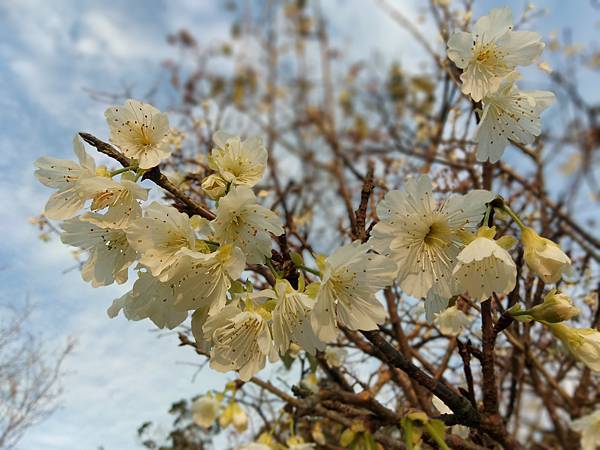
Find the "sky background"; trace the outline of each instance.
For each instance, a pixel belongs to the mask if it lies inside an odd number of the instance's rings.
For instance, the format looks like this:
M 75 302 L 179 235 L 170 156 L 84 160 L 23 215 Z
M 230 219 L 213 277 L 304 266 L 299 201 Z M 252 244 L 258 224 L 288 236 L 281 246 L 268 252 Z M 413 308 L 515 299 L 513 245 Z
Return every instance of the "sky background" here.
M 107 450 L 139 448 L 134 430 L 147 419 L 168 426 L 170 418 L 166 412 L 173 401 L 197 395 L 211 388 L 221 388 L 228 377 L 204 370 L 194 379 L 196 359 L 190 349 L 178 348 L 176 334 L 151 332 L 151 322 L 128 322 L 122 317 L 110 321 L 105 312 L 113 299 L 121 295 L 128 287 L 118 285 L 95 290 L 81 280 L 78 270 L 63 272 L 75 264 L 69 249 L 56 240 L 41 243 L 36 229 L 28 224 L 28 218 L 41 212 L 50 192 L 34 180 L 32 162 L 41 155 L 72 158 L 71 140 L 80 129 L 107 138 L 103 114 L 106 105 L 92 99 L 86 89 L 120 93 L 125 84 L 141 95 L 162 74 L 160 65 L 171 53 L 165 36 L 184 27 L 192 31 L 202 44 L 228 36 L 230 19 L 217 0 L 76 1 L 0 0 L 0 171 L 0 232 L 0 301 L 6 304 L 30 301 L 36 305 L 31 327 L 43 335 L 48 349 L 59 349 L 69 336 L 77 340 L 76 350 L 66 361 L 65 393 L 60 409 L 48 420 L 31 430 L 20 443 L 19 450 L 89 450 L 102 446 Z M 370 0 L 322 0 L 323 8 L 331 13 L 334 41 L 357 57 L 378 49 L 387 58 L 400 58 L 408 68 L 417 62 L 419 48 Z M 549 13 L 535 28 L 543 34 L 571 27 L 574 41 L 597 44 L 600 9 L 592 7 L 587 0 L 564 1 L 558 0 L 535 2 Z M 400 0 L 393 2 L 414 18 L 421 2 Z M 504 2 L 478 1 L 475 7 L 480 14 Z M 527 2 L 511 1 L 515 15 Z M 592 83 L 584 78 L 581 83 Z

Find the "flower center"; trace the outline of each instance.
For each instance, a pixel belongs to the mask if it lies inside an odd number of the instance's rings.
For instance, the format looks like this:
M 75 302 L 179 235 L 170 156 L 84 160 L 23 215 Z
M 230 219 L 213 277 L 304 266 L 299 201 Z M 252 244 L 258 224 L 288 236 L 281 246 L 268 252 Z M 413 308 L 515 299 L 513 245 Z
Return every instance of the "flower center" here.
M 439 248 L 444 248 L 449 245 L 450 242 L 451 232 L 445 220 L 439 220 L 439 219 L 431 223 L 428 231 L 423 239 L 426 245 Z
M 477 43 L 474 48 L 474 52 L 475 58 L 477 62 L 483 65 L 497 65 L 501 62 L 502 54 L 494 43 L 489 43 L 485 44 L 481 43 Z

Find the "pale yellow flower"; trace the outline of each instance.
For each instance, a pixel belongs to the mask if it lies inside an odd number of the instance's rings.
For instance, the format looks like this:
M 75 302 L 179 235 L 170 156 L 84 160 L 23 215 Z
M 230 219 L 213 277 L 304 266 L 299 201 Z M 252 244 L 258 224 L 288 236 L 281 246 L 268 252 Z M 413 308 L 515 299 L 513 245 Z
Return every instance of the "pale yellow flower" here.
M 457 336 L 471 323 L 471 319 L 455 305 L 449 307 L 437 314 L 435 321 L 442 334 L 453 336 Z
M 219 418 L 219 422 L 221 427 L 225 428 L 229 426 L 229 425 L 233 425 L 236 431 L 239 433 L 246 431 L 248 424 L 248 416 L 246 412 L 240 404 L 233 399 L 227 406 L 224 410 Z
M 171 149 L 168 141 L 169 129 L 168 116 L 151 105 L 130 99 L 123 105 L 108 108 L 105 112 L 105 116 L 110 129 L 110 141 L 120 149 L 124 155 L 138 162 L 140 168 L 149 169 L 156 166 L 171 154 Z
M 495 194 L 484 190 L 474 190 L 465 195 L 454 195 L 437 203 L 434 196 L 432 180 L 424 175 L 416 179 L 407 180 L 404 191 L 394 190 L 387 193 L 383 201 L 376 208 L 380 220 L 373 229 L 369 242 L 378 253 L 387 255 L 399 265 L 397 280 L 402 290 L 415 297 L 425 298 L 432 289 L 435 295 L 445 299 L 457 294 L 452 277 L 457 255 L 464 246 L 460 234 L 465 231 L 472 231 L 481 220 L 486 210 L 486 204 L 494 199 Z
M 524 31 L 513 31 L 512 14 L 508 7 L 492 9 L 489 15 L 480 17 L 475 24 L 471 32 L 459 31 L 452 35 L 448 42 L 448 57 L 463 71 L 461 77 L 463 93 L 470 95 L 474 101 L 480 101 L 488 94 L 495 91 L 504 77 L 509 74 L 518 66 L 525 66 L 530 64 L 543 52 L 544 46 L 539 33 Z
M 230 183 L 235 186 L 243 186 L 253 187 L 262 179 L 267 163 L 268 153 L 260 138 L 256 137 L 251 137 L 242 141 L 240 137 L 228 134 L 223 131 L 217 131 L 213 137 L 216 146 L 212 151 L 210 159 L 210 167 L 217 172 L 226 183 Z
M 39 158 L 34 163 L 36 167 L 35 176 L 43 185 L 58 190 L 52 194 L 45 207 L 44 213 L 49 219 L 58 220 L 69 219 L 75 215 L 84 207 L 86 200 L 81 194 L 81 181 L 96 176 L 96 167 L 93 158 L 86 153 L 83 144 L 77 134 L 73 140 L 73 146 L 74 152 L 80 163 L 72 161 L 46 157 Z
M 544 298 L 543 303 L 537 305 L 527 310 L 516 310 L 513 316 L 523 316 L 527 318 L 550 323 L 557 323 L 568 320 L 578 315 L 580 311 L 573 303 L 572 299 L 567 295 L 553 288 Z
M 203 190 L 208 196 L 214 200 L 217 200 L 226 194 L 227 190 L 227 182 L 220 175 L 216 174 L 212 174 L 204 179 L 201 186 Z
M 207 395 L 200 397 L 193 402 L 191 406 L 192 420 L 199 426 L 206 429 L 212 426 L 219 415 L 220 407 L 220 401 L 211 395 Z
M 370 245 L 356 242 L 339 248 L 327 258 L 319 257 L 317 261 L 321 271 L 321 281 L 311 319 L 312 326 L 320 340 L 327 342 L 333 341 L 338 333 L 338 322 L 352 330 L 373 330 L 386 320 L 386 311 L 375 295 L 379 291 L 393 282 L 397 269 L 396 264 L 388 258 L 381 255 L 370 253 Z
M 559 245 L 552 241 L 538 235 L 532 228 L 524 227 L 521 232 L 521 238 L 524 248 L 524 259 L 528 266 L 532 271 L 543 279 L 545 283 L 554 283 L 560 280 L 561 276 L 571 268 L 571 260 L 561 249 Z
M 541 134 L 541 113 L 553 103 L 555 99 L 554 93 L 547 91 L 520 91 L 514 83 L 518 78 L 518 74 L 514 73 L 506 77 L 495 92 L 486 95 L 483 100 L 484 105 L 481 120 L 478 127 L 475 139 L 477 143 L 477 160 L 482 161 L 488 160 L 493 163 L 498 162 L 510 140 L 522 144 L 532 144 L 536 136 Z
M 560 339 L 574 357 L 585 364 L 592 370 L 596 372 L 600 372 L 600 331 L 590 328 L 572 328 L 560 323 L 547 323 L 547 325 L 556 337 Z
M 495 228 L 481 227 L 476 236 L 458 255 L 456 266 L 453 271 L 453 275 L 461 291 L 466 292 L 473 298 L 480 300 L 484 300 L 491 297 L 493 293 L 500 294 L 507 294 L 515 288 L 517 270 L 513 259 L 504 247 L 512 246 L 513 240 L 506 236 L 497 241 L 493 239 L 495 234 Z
M 232 244 L 240 248 L 247 256 L 248 263 L 262 263 L 271 256 L 272 243 L 271 234 L 278 236 L 284 232 L 280 218 L 272 211 L 258 204 L 254 193 L 247 187 L 241 186 L 231 190 L 227 195 L 220 199 L 216 214 L 216 218 L 212 223 L 214 230 L 214 240 L 222 244 Z
M 208 318 L 203 328 L 205 336 L 209 337 L 212 343 L 210 355 L 210 366 L 219 372 L 238 371 L 241 379 L 247 381 L 265 366 L 267 357 L 275 358 L 276 354 L 267 320 L 261 314 L 262 310 L 251 307 L 251 302 L 246 302 L 246 308 L 242 310 L 240 301 L 234 301 L 212 316 Z
M 73 246 L 86 251 L 90 255 L 81 268 L 82 279 L 91 283 L 93 287 L 109 285 L 116 281 L 120 285 L 128 280 L 128 267 L 136 260 L 136 251 L 130 247 L 125 234 L 123 230 L 99 227 L 85 220 L 75 217 L 62 223 L 61 241 L 65 244 Z

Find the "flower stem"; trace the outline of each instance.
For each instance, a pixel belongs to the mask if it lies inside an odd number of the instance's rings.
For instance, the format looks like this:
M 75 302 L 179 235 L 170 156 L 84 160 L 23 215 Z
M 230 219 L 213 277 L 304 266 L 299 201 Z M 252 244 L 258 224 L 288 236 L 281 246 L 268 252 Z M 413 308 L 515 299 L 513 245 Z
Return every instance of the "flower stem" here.
M 139 169 L 138 167 L 136 174 L 136 176 L 135 181 L 139 180 L 144 174 L 148 169 Z
M 281 274 L 277 271 L 273 265 L 271 260 L 269 259 L 268 258 L 266 264 L 276 279 L 280 279 L 281 278 Z
M 298 265 L 297 268 L 308 272 L 318 276 L 320 277 L 321 275 L 319 270 L 308 267 L 303 265 Z
M 490 219 L 491 212 L 493 208 L 491 205 L 488 205 L 485 213 L 483 221 L 483 225 L 489 227 L 490 225 L 489 221 Z
M 526 226 L 520 219 L 514 211 L 505 203 L 503 203 L 501 207 L 501 209 L 509 215 L 519 227 L 521 229 L 522 229 L 526 228 Z
M 130 170 L 135 170 L 138 168 L 135 166 L 128 166 L 121 168 L 114 171 L 110 172 L 110 176 L 111 178 L 122 173 L 126 172 Z

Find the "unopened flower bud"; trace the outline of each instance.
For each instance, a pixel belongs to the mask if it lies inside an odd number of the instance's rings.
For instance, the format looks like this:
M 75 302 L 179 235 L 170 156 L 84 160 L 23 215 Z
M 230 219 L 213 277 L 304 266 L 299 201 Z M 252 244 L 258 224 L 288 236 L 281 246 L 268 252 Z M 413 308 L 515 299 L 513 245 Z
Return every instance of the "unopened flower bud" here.
M 584 328 L 578 329 L 569 327 L 561 323 L 549 323 L 548 326 L 554 335 L 561 340 L 573 357 L 582 362 L 592 370 L 596 372 L 600 372 L 600 331 L 590 328 Z
M 197 425 L 203 428 L 208 428 L 212 426 L 218 415 L 220 407 L 220 403 L 218 399 L 209 394 L 199 398 L 194 401 L 191 406 L 192 418 Z
M 579 314 L 579 310 L 573 303 L 569 296 L 554 289 L 545 296 L 543 303 L 535 306 L 525 312 L 537 321 L 542 321 L 550 323 L 556 323 L 569 320 Z
M 214 200 L 217 200 L 223 196 L 224 196 L 227 190 L 227 182 L 223 178 L 216 174 L 213 174 L 204 179 L 201 186 L 204 191 L 208 196 Z
M 232 401 L 225 409 L 219 419 L 220 425 L 224 428 L 232 424 L 237 432 L 240 433 L 244 432 L 248 426 L 248 417 L 245 411 L 238 402 Z
M 524 248 L 524 259 L 530 269 L 535 273 L 542 278 L 545 283 L 555 283 L 561 278 L 562 274 L 570 268 L 571 262 L 570 258 L 562 251 L 558 244 L 550 240 L 540 236 L 531 228 L 526 227 L 522 229 L 521 238 Z

